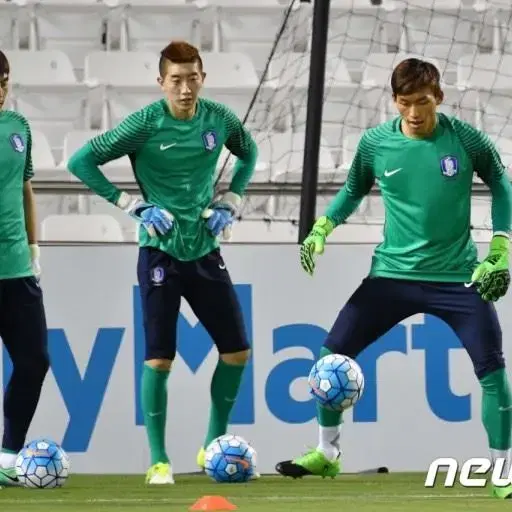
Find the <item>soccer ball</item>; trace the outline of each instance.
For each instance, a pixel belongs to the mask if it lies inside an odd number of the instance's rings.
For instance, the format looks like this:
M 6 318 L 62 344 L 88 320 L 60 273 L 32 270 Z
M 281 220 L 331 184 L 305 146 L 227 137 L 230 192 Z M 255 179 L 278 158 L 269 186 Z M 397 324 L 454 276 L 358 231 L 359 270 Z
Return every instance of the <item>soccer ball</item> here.
M 23 486 L 31 488 L 53 488 L 63 486 L 67 479 L 69 474 L 70 462 L 68 457 L 64 450 L 56 443 L 48 439 L 38 439 L 27 444 L 19 453 L 16 462 L 15 467 L 18 478 Z
M 364 385 L 364 376 L 360 367 L 355 361 L 347 356 L 335 354 L 330 354 L 317 361 L 310 371 L 308 380 L 310 393 L 317 401 L 323 407 L 331 410 L 342 411 L 352 407 L 359 399 L 363 393 Z
M 228 434 L 215 438 L 206 449 L 205 458 L 205 471 L 207 475 L 217 482 L 224 483 L 226 482 L 235 483 L 247 482 L 254 475 L 256 466 L 256 452 L 242 437 Z

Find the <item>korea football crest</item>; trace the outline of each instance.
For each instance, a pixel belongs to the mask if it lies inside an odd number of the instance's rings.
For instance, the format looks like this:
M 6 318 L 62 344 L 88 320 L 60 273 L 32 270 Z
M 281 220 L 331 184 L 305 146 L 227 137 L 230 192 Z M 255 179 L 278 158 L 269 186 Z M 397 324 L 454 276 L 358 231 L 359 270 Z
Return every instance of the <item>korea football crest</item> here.
M 211 130 L 204 132 L 202 135 L 203 142 L 205 149 L 209 151 L 213 151 L 217 146 L 217 137 L 215 132 Z
M 164 269 L 160 266 L 158 266 L 151 269 L 151 279 L 154 285 L 159 286 L 163 284 L 165 277 L 165 273 Z
M 25 150 L 25 146 L 24 142 L 22 138 L 19 134 L 12 134 L 10 137 L 10 142 L 14 150 L 19 153 L 23 153 Z
M 441 159 L 441 170 L 443 175 L 447 177 L 453 177 L 457 175 L 459 171 L 459 167 L 457 158 L 453 156 L 447 156 Z

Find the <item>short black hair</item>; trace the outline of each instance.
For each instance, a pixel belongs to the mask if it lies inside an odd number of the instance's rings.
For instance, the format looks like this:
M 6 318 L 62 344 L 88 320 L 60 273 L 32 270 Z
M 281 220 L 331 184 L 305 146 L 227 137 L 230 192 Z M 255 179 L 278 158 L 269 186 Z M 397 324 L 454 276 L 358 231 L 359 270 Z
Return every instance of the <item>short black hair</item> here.
M 161 51 L 159 63 L 159 68 L 160 76 L 163 78 L 167 70 L 167 63 L 171 62 L 179 64 L 198 62 L 201 72 L 203 69 L 203 63 L 197 48 L 185 41 L 173 41 Z
M 437 97 L 441 96 L 441 80 L 440 73 L 436 66 L 430 62 L 414 58 L 409 58 L 399 63 L 393 71 L 391 79 L 391 86 L 393 95 L 396 99 L 396 95 L 408 95 L 413 94 L 425 88 L 430 88 L 433 94 Z
M 9 61 L 8 60 L 5 54 L 0 50 L 0 79 L 2 79 L 9 75 L 10 71 Z

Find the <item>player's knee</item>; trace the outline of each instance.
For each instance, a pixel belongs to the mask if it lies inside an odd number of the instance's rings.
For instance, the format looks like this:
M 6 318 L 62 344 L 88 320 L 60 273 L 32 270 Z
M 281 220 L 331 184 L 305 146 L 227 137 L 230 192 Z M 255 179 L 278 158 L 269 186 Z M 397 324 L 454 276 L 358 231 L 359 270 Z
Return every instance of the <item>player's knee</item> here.
M 173 360 L 169 359 L 150 359 L 145 361 L 145 364 L 150 367 L 157 370 L 167 371 L 171 371 L 170 370 L 172 366 Z
M 477 377 L 480 380 L 494 372 L 501 369 L 505 368 L 505 363 L 504 359 L 503 354 L 496 354 L 491 357 L 479 363 L 475 364 L 474 370 Z
M 48 353 L 44 351 L 39 353 L 21 357 L 13 357 L 13 370 L 27 376 L 27 381 L 30 380 L 34 382 L 42 382 L 45 378 L 50 366 Z
M 221 354 L 220 357 L 223 362 L 227 364 L 234 365 L 245 365 L 248 361 L 250 357 L 250 352 L 251 354 L 250 348 L 242 351 L 231 353 L 225 354 Z

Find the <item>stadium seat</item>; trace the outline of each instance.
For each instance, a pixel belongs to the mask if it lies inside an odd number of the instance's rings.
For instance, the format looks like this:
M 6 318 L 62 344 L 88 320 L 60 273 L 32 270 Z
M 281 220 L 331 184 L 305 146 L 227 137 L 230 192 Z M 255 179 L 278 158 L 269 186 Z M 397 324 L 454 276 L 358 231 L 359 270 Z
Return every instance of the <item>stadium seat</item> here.
M 202 92 L 203 96 L 228 105 L 240 119 L 244 119 L 258 86 L 259 82 L 255 69 L 249 57 L 241 53 L 225 52 L 202 52 L 204 69 L 207 75 Z
M 305 133 L 293 133 L 270 133 L 266 136 L 261 134 L 256 138 L 259 151 L 259 160 L 263 167 L 266 163 L 266 168 L 270 173 L 271 181 L 280 182 L 300 182 L 302 178 L 303 162 L 303 154 L 305 138 Z M 322 139 L 318 164 L 320 179 L 327 181 L 332 181 L 335 170 L 335 165 L 331 153 L 326 149 L 327 143 Z
M 283 53 L 276 57 L 272 63 L 267 80 L 265 84 L 268 89 L 266 105 L 272 124 L 276 124 L 275 119 L 284 118 L 290 111 L 295 129 L 305 126 L 307 113 L 307 92 L 309 84 L 309 78 L 310 58 L 308 54 L 298 53 Z M 327 55 L 325 69 L 325 100 L 323 108 L 323 119 L 324 125 L 332 123 L 339 127 L 340 123 L 355 128 L 363 128 L 366 124 L 360 105 L 359 85 L 353 82 L 345 62 L 336 55 Z
M 303 24 L 301 24 L 301 13 L 307 9 L 306 5 L 295 2 L 293 10 L 289 11 L 289 1 L 265 0 L 251 3 L 229 0 L 213 0 L 208 3 L 213 7 L 212 17 L 213 21 L 213 39 L 212 43 L 214 51 L 225 51 L 243 53 L 250 57 L 259 77 L 261 77 L 277 36 L 288 13 L 285 31 L 281 35 L 279 42 L 280 51 L 290 51 L 294 45 L 300 44 L 300 36 L 298 32 Z
M 4 2 L 0 2 L 0 47 L 2 50 L 19 49 L 19 21 L 18 16 L 20 8 L 18 1 L 8 2 L 2 1 Z
M 57 169 L 55 160 L 49 143 L 44 133 L 35 130 L 31 130 L 32 142 L 31 154 L 34 173 L 34 178 L 40 180 L 57 180 L 68 179 L 67 173 L 62 172 L 62 170 Z
M 197 46 L 201 46 L 201 27 L 200 18 L 201 12 L 195 4 L 186 0 L 120 0 L 119 3 L 122 7 L 120 37 L 120 50 L 125 51 L 148 51 L 158 54 L 171 40 L 184 39 Z
M 28 4 L 31 11 L 31 32 L 30 49 L 35 50 L 62 50 L 67 54 L 76 70 L 82 70 L 85 54 L 95 50 L 111 49 L 111 31 L 107 30 L 109 19 L 116 0 L 28 0 Z
M 481 54 L 473 57 L 465 56 L 460 59 L 457 69 L 457 85 L 460 90 L 464 91 L 466 95 L 474 95 L 476 104 L 475 108 L 476 112 L 473 124 L 489 133 L 489 134 L 512 139 L 512 126 L 510 122 L 512 115 L 512 55 L 492 54 Z
M 386 12 L 383 6 L 372 6 L 368 0 L 331 0 L 331 7 L 327 50 L 329 54 L 343 59 L 350 71 L 360 71 L 361 65 L 369 53 L 385 51 L 386 43 L 386 35 L 385 28 Z M 308 40 L 308 48 L 311 49 L 311 28 Z
M 106 215 L 95 215 L 67 214 L 65 215 L 50 215 L 43 219 L 41 226 L 41 240 L 46 242 L 50 241 L 55 242 L 122 242 L 124 238 L 121 228 L 117 221 L 113 217 Z
M 44 132 L 50 143 L 52 150 L 60 150 L 65 133 L 73 129 L 79 129 L 90 125 L 89 106 L 89 87 L 85 84 L 78 82 L 75 75 L 70 61 L 66 54 L 57 50 L 33 51 L 15 50 L 6 52 L 11 68 L 11 99 L 14 109 L 22 113 L 29 121 L 33 129 Z
M 159 75 L 158 66 L 158 55 L 148 52 L 93 52 L 85 57 L 84 77 L 87 82 L 99 84 L 98 92 L 95 96 L 101 95 L 101 114 L 95 113 L 101 117 L 100 127 L 105 130 L 114 126 L 127 116 L 135 111 L 152 102 L 156 101 L 163 96 L 157 81 Z

